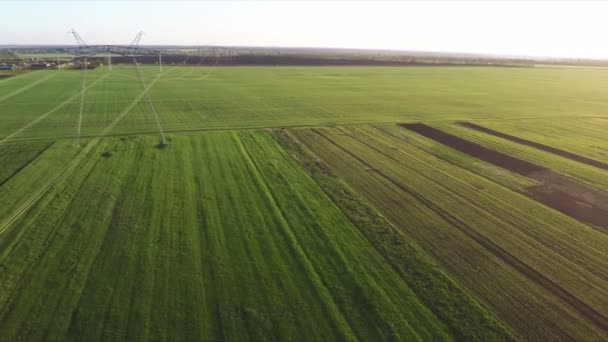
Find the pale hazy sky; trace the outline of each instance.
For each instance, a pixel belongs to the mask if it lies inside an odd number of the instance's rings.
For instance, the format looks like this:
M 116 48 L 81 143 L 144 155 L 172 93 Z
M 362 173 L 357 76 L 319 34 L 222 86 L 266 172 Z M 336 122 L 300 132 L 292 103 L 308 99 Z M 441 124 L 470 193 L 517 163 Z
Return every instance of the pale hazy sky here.
M 333 47 L 492 53 L 524 55 L 608 58 L 608 2 L 554 1 L 490 1 L 396 1 L 392 2 L 366 1 L 274 1 L 182 1 L 0 1 L 0 44 L 57 44 L 72 43 L 72 38 L 65 32 L 74 27 L 89 44 L 126 44 L 141 30 L 146 32 L 141 44 L 174 44 Z

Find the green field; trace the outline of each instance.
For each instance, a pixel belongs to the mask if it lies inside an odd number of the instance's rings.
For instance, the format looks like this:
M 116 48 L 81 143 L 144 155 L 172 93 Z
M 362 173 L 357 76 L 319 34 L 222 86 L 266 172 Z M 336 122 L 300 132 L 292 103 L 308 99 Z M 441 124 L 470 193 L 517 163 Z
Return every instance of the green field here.
M 608 88 L 608 71 L 582 68 L 399 67 L 196 67 L 168 66 L 161 75 L 153 65 L 142 69 L 169 146 L 159 149 L 158 129 L 132 67 L 115 65 L 113 72 L 103 67 L 88 72 L 80 148 L 73 146 L 78 120 L 81 74 L 77 71 L 38 71 L 0 79 L 0 340 L 387 340 L 608 340 L 608 226 L 591 223 L 546 201 L 560 194 L 587 208 L 582 215 L 607 211 L 608 170 L 463 126 L 462 120 L 608 164 L 608 102 L 603 98 Z M 417 121 L 547 172 L 551 177 L 515 171 L 397 125 Z

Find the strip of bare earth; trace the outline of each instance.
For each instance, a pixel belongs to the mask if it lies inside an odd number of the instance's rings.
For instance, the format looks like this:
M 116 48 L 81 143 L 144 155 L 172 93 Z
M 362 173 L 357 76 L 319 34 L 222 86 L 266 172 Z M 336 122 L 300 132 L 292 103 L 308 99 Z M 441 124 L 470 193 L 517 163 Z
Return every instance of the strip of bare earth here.
M 459 125 L 492 135 L 511 141 L 524 145 L 532 147 L 582 163 L 603 169 L 608 170 L 608 164 L 606 163 L 589 158 L 570 152 L 550 146 L 518 137 L 504 133 L 496 131 L 492 129 L 469 122 L 458 122 Z
M 490 149 L 480 145 L 421 123 L 399 125 L 405 128 L 454 149 L 491 164 L 539 181 L 541 185 L 530 187 L 525 194 L 529 197 L 545 205 L 563 213 L 579 221 L 608 230 L 608 192 L 594 188 L 578 182 L 544 167 Z
M 443 321 L 458 340 L 509 340 L 513 339 L 507 329 L 455 284 L 422 249 L 409 239 L 345 183 L 332 174 L 328 166 L 321 161 L 292 134 L 285 130 L 274 129 L 272 132 L 276 140 L 298 161 L 349 219 L 369 240 L 427 306 Z

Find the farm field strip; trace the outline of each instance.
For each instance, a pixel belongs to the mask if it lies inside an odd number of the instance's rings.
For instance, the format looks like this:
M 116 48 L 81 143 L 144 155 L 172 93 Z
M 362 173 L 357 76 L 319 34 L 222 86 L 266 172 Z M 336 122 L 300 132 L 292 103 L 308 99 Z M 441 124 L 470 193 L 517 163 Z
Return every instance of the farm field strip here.
M 542 272 L 546 276 L 563 278 L 555 282 L 562 285 L 567 283 L 563 274 L 564 264 L 572 263 L 555 252 L 550 251 L 557 246 L 547 239 L 552 237 L 563 241 L 568 240 L 575 246 L 580 243 L 587 245 L 596 241 L 584 239 L 578 242 L 568 237 L 569 223 L 563 222 L 557 230 L 552 224 L 545 224 L 540 220 L 534 223 L 538 228 L 530 232 L 530 224 L 517 213 L 510 213 L 499 205 L 491 210 L 498 211 L 493 215 L 501 215 L 501 221 L 478 211 L 481 209 L 467 203 L 475 203 L 474 197 L 480 197 L 475 189 L 470 190 L 471 196 L 466 196 L 466 201 L 456 200 L 463 192 L 462 184 L 455 188 L 456 192 L 451 194 L 446 194 L 445 202 L 440 194 L 446 191 L 439 189 L 428 180 L 424 181 L 410 172 L 405 173 L 398 168 L 428 165 L 428 160 L 424 163 L 390 165 L 396 161 L 381 162 L 386 157 L 377 157 L 377 151 L 362 146 L 354 150 L 356 140 L 339 135 L 336 130 L 318 130 L 323 132 L 323 136 L 339 146 L 347 146 L 341 152 L 335 151 L 328 155 L 326 143 L 320 143 L 305 130 L 295 130 L 296 135 L 300 138 L 315 151 L 323 152 L 321 158 L 331 166 L 337 168 L 336 173 L 346 179 L 351 185 L 358 189 L 375 204 L 394 222 L 412 236 L 447 269 L 462 283 L 487 305 L 493 308 L 494 312 L 511 326 L 521 333 L 527 331 L 528 335 L 534 331 L 542 336 L 543 332 L 529 327 L 519 330 L 530 323 L 525 321 L 531 316 L 537 317 L 546 324 L 554 319 L 550 319 L 544 314 L 539 313 L 549 307 L 553 307 L 556 311 L 571 310 L 566 308 L 556 309 L 556 305 L 561 306 L 565 303 L 557 304 L 552 296 L 560 294 L 551 292 L 552 285 L 542 284 L 550 288 L 532 290 L 530 287 L 522 293 L 522 287 L 530 286 L 530 279 L 518 272 L 513 273 L 512 265 L 498 266 L 504 261 L 498 256 L 478 256 L 475 260 L 496 260 L 491 268 L 469 273 L 474 269 L 478 270 L 481 265 L 469 266 L 473 269 L 467 269 L 465 265 L 467 260 L 477 253 L 487 254 L 487 249 L 472 241 L 469 235 L 460 236 L 456 235 L 447 239 L 451 241 L 451 245 L 441 248 L 446 242 L 438 239 L 432 235 L 438 233 L 438 227 L 445 227 L 443 234 L 455 234 L 454 225 L 464 229 L 463 224 L 468 226 L 469 234 L 471 229 L 499 244 L 503 248 L 511 253 L 517 254 L 528 265 L 532 265 L 536 272 Z M 582 253 L 588 254 L 585 258 L 597 265 L 590 268 L 584 261 L 577 266 L 571 265 L 566 268 L 581 274 L 574 277 L 587 273 L 586 281 L 597 282 L 597 289 L 601 289 L 606 280 L 606 274 L 599 265 L 603 263 L 601 255 L 602 247 L 590 252 L 588 250 Z M 537 307 L 533 304 L 524 311 L 531 310 L 536 313 L 520 315 L 515 313 L 523 309 L 508 310 L 513 305 L 505 302 L 495 308 L 496 302 L 501 300 L 495 297 L 497 293 L 510 293 L 508 297 L 515 295 L 521 298 L 527 297 L 535 291 L 535 299 L 527 298 L 521 301 L 528 303 L 537 303 Z M 605 295 L 598 294 L 592 299 L 585 300 L 585 304 L 577 308 L 583 311 L 583 317 L 587 312 L 590 318 L 594 319 L 594 313 L 585 311 L 590 307 L 595 307 L 592 311 L 601 311 L 601 306 L 595 301 Z M 402 197 L 410 191 L 414 191 L 408 201 L 401 203 L 408 203 L 406 212 L 392 207 L 391 203 Z M 577 289 L 582 285 L 573 285 L 568 287 L 568 292 L 577 294 L 579 299 L 569 302 L 576 305 L 581 304 L 575 302 L 588 294 Z M 350 162 L 342 161 L 345 165 L 340 164 L 341 153 L 345 154 L 354 153 L 359 159 L 355 159 Z M 575 235 L 593 235 L 602 234 L 589 228 L 582 228 L 584 232 L 576 232 Z M 438 175 L 430 170 L 426 169 L 418 172 L 435 178 L 435 182 L 440 182 Z M 434 222 L 434 233 L 425 234 L 420 228 L 429 226 L 430 222 Z M 579 254 L 580 250 L 573 247 L 559 252 L 565 255 L 572 253 Z M 577 328 L 572 327 L 567 330 L 558 329 L 563 334 L 569 334 L 575 331 L 583 332 Z M 346 174 L 346 170 L 351 173 L 359 168 L 363 170 L 360 177 Z M 452 254 L 457 245 L 455 241 L 460 241 L 458 257 Z M 496 199 L 491 195 L 487 201 L 480 204 L 489 204 Z M 494 283 L 498 278 L 505 282 L 499 285 Z M 524 202 L 520 208 L 530 205 L 529 200 Z M 471 222 L 471 217 L 479 217 L 478 222 Z M 511 222 L 515 222 L 519 230 L 514 230 Z M 569 300 L 564 293 L 560 292 L 563 300 Z M 372 163 L 358 166 L 363 160 Z M 484 198 L 491 191 L 487 190 L 482 192 Z M 482 276 L 491 276 L 484 283 Z M 538 239 L 546 239 L 544 243 L 539 244 Z M 408 179 L 408 183 L 403 183 L 400 179 Z M 494 196 L 502 198 L 500 191 Z M 444 178 L 441 184 L 450 183 Z M 428 206 L 435 209 L 428 213 Z M 423 199 L 428 196 L 432 203 Z M 509 274 L 508 281 L 504 280 L 506 274 Z M 530 258 L 525 256 L 531 254 L 536 254 Z M 477 282 L 470 283 L 472 279 L 477 279 Z M 572 314 L 561 313 L 565 317 Z M 547 302 L 540 305 L 539 300 Z M 426 218 L 417 220 L 421 215 Z M 558 263 L 553 259 L 562 259 Z M 419 189 L 405 190 L 412 187 Z M 389 197 L 394 200 L 386 202 Z M 442 216 L 449 212 L 447 218 Z M 375 181 L 367 179 L 361 177 L 371 178 Z M 514 195 L 516 201 L 519 195 Z M 604 326 L 600 321 L 598 326 Z M 555 221 L 555 217 L 548 220 Z M 515 242 L 506 244 L 510 240 Z M 603 322 L 605 318 L 598 318 Z M 601 275 L 602 280 L 596 277 Z M 494 285 L 499 287 L 491 289 Z M 485 187 L 491 187 L 488 183 Z M 418 226 L 414 222 L 420 222 Z M 333 133 L 328 137 L 329 132 Z M 542 210 L 542 206 L 537 209 Z
M 608 164 L 567 151 L 543 144 L 493 130 L 477 124 L 469 122 L 459 122 L 460 125 L 482 132 L 512 141 L 518 143 L 535 148 L 557 155 L 576 161 L 603 169 L 608 170 Z
M 608 142 L 605 138 L 605 132 L 608 127 L 606 120 L 601 118 L 583 118 L 557 119 L 551 120 L 488 120 L 481 123 L 486 127 L 519 137 L 538 142 L 546 143 L 552 146 L 563 149 L 576 154 L 608 163 Z
M 448 149 L 432 140 L 421 136 L 403 129 L 395 124 L 383 124 L 370 126 L 392 138 L 400 140 L 423 151 L 457 167 L 465 169 L 470 172 L 478 175 L 494 182 L 514 191 L 523 192 L 528 188 L 540 184 L 540 182 L 518 174 L 495 166 L 456 150 L 452 149 Z M 367 130 L 373 133 L 372 129 Z
M 508 140 L 460 126 L 452 123 L 441 123 L 433 122 L 428 125 L 450 134 L 454 135 L 492 150 L 503 153 L 526 162 L 535 164 L 599 189 L 608 191 L 608 171 L 584 164 L 534 148 L 516 143 Z
M 503 325 L 477 303 L 455 283 L 445 273 L 423 249 L 385 218 L 362 197 L 329 170 L 325 164 L 319 162 L 318 157 L 304 145 L 291 133 L 285 129 L 272 130 L 272 135 L 291 157 L 296 159 L 300 164 L 356 227 L 367 237 L 370 242 L 385 258 L 419 297 L 446 325 L 456 340 L 509 340 L 513 338 Z
M 402 150 L 395 152 L 395 146 L 399 146 L 402 142 L 393 140 L 389 137 L 383 136 L 379 138 L 373 133 L 369 133 L 362 129 L 354 129 L 348 135 L 365 145 L 382 154 L 396 162 L 401 163 L 405 160 L 413 159 L 424 165 L 429 165 L 429 169 L 425 172 L 411 168 L 412 171 L 416 172 L 432 181 L 444 180 L 439 184 L 448 191 L 452 187 L 453 194 L 466 199 L 467 203 L 473 204 L 498 218 L 505 219 L 512 224 L 512 228 L 519 227 L 526 235 L 535 236 L 527 232 L 530 223 L 542 223 L 537 219 L 530 215 L 520 207 L 512 204 L 523 203 L 521 196 L 495 187 L 493 183 L 488 187 L 484 186 L 487 182 L 476 177 L 472 177 L 468 172 L 463 172 L 450 166 L 446 168 L 434 158 L 429 156 L 425 153 L 417 153 L 416 149 L 409 148 L 407 152 Z M 556 249 L 551 245 L 558 242 L 545 241 L 551 236 L 545 235 L 543 240 L 538 234 L 534 239 L 535 243 L 539 243 L 559 254 L 564 252 L 564 248 Z M 520 220 L 506 219 L 510 216 L 517 217 L 522 215 L 526 216 L 528 225 Z M 468 188 L 472 192 L 478 192 L 476 196 L 467 197 L 467 192 L 463 190 Z M 589 261 L 595 257 L 595 263 L 601 260 L 593 252 Z M 486 204 L 486 202 L 498 203 L 499 208 Z M 599 269 L 589 268 L 595 275 Z M 578 266 L 587 267 L 587 263 L 582 263 Z M 601 235 L 601 233 L 594 232 L 593 235 Z M 580 247 L 590 248 L 585 244 Z M 480 193 L 478 189 L 486 189 Z M 502 194 L 497 196 L 499 189 Z M 588 230 L 586 226 L 578 225 Z M 578 244 L 580 242 L 572 241 L 572 243 Z M 367 135 L 366 139 L 359 138 Z M 546 210 L 549 214 L 552 210 Z M 603 243 L 608 242 L 605 238 Z M 603 273 L 605 277 L 608 273 Z
M 608 192 L 596 189 L 570 179 L 541 166 L 495 151 L 461 138 L 423 124 L 402 124 L 401 126 L 452 148 L 497 166 L 539 181 L 542 184 L 528 189 L 527 194 L 547 206 L 559 211 L 584 223 L 588 223 L 608 230 Z
M 19 235 L 8 240 L 8 252 L 0 256 L 0 267 L 6 275 L 1 282 L 0 301 L 4 310 L 0 313 L 1 339 L 76 338 L 86 332 L 90 338 L 109 340 L 145 337 L 149 339 L 258 339 L 266 335 L 279 339 L 297 336 L 312 339 L 341 338 L 366 339 L 417 339 L 450 340 L 450 334 L 443 325 L 420 301 L 363 235 L 352 225 L 315 184 L 265 132 L 242 133 L 223 132 L 171 137 L 171 152 L 150 147 L 156 138 L 142 136 L 129 139 L 104 138 L 87 162 L 90 166 L 78 169 L 72 175 L 75 179 L 45 198 L 22 222 Z M 54 289 L 48 297 L 37 296 L 42 289 Z M 111 151 L 111 157 L 101 157 L 100 151 Z
M 133 66 L 115 65 L 112 73 L 105 67 L 89 70 L 80 148 L 71 146 L 77 123 L 80 71 L 37 71 L 0 82 L 0 340 L 67 340 L 85 337 L 92 340 L 503 340 L 608 340 L 608 175 L 607 104 L 608 73 L 585 69 L 405 67 L 207 67 L 169 66 L 160 74 L 157 66 L 141 66 L 147 89 L 142 91 Z M 144 98 L 149 91 L 169 145 L 158 146 L 158 129 Z
M 402 191 L 391 182 L 372 171 L 373 167 L 347 154 L 324 142 L 317 136 L 298 131 L 297 135 L 326 162 L 331 158 L 330 167 L 377 206 L 393 222 L 416 241 L 441 264 L 452 276 L 478 299 L 488 307 L 519 336 L 547 336 L 534 328 L 544 324 L 548 324 L 559 317 L 575 317 L 568 309 L 552 301 L 544 291 L 525 281 L 520 275 L 483 248 L 477 245 L 461 232 L 452 228 L 441 216 L 420 204 L 418 200 L 406 191 Z M 511 293 L 508 297 L 514 296 L 529 305 L 526 310 L 539 311 L 532 316 L 538 321 L 531 325 L 529 318 L 523 320 L 509 312 L 522 310 L 522 307 L 514 307 L 513 303 L 498 294 L 504 294 L 505 290 L 494 284 L 498 279 L 505 287 L 509 285 Z M 553 332 L 558 335 L 572 336 L 573 332 L 583 328 L 570 326 L 566 331 L 560 332 L 561 328 Z M 545 311 L 549 306 L 553 312 L 560 312 L 554 317 L 547 317 Z M 402 212 L 403 205 L 407 205 L 407 215 Z M 485 260 L 482 266 L 476 260 Z M 353 170 L 369 170 L 354 173 Z
M 574 245 L 573 249 L 578 252 L 579 248 L 592 250 L 596 253 L 603 253 L 603 244 L 608 243 L 605 238 L 600 245 L 590 244 L 589 234 L 603 236 L 600 232 L 571 219 L 566 219 L 566 221 L 573 222 L 582 229 L 581 235 L 582 239 L 571 239 L 572 233 L 565 234 L 559 229 L 553 229 L 553 234 L 557 234 L 554 241 L 546 240 L 552 238 L 552 234 L 535 235 L 529 232 L 529 224 L 538 224 L 545 229 L 557 227 L 564 225 L 566 216 L 547 222 L 545 217 L 539 218 L 539 212 L 548 215 L 556 213 L 554 211 L 526 198 L 522 194 L 506 191 L 503 187 L 483 176 L 478 175 L 474 172 L 463 170 L 459 167 L 454 167 L 451 163 L 432 155 L 410 143 L 406 139 L 407 148 L 403 148 L 404 140 L 379 131 L 375 128 L 362 127 L 348 130 L 348 135 L 377 152 L 399 163 L 412 159 L 419 162 L 413 165 L 425 165 L 427 170 L 409 167 L 410 171 L 436 182 L 446 189 L 450 187 L 457 196 L 464 196 L 469 192 L 477 192 L 476 196 L 466 198 L 468 202 L 490 211 L 494 205 L 488 205 L 484 202 L 496 203 L 502 210 L 493 212 L 494 215 L 505 219 L 523 232 L 532 236 L 536 236 L 536 241 L 552 248 L 558 243 L 564 243 L 563 239 L 568 239 L 570 244 Z M 534 203 L 540 211 L 533 215 L 529 214 L 529 207 L 526 203 Z M 446 149 L 446 147 L 427 138 L 422 138 L 436 144 L 438 148 Z M 506 217 L 512 215 L 520 220 L 506 219 Z M 564 249 L 554 249 L 559 253 L 564 253 Z M 526 221 L 528 225 L 524 224 L 522 218 Z M 495 165 L 488 166 L 498 169 Z M 469 159 L 475 159 L 469 156 L 465 157 Z M 409 135 L 417 135 L 415 132 Z M 515 225 L 519 221 L 520 225 Z

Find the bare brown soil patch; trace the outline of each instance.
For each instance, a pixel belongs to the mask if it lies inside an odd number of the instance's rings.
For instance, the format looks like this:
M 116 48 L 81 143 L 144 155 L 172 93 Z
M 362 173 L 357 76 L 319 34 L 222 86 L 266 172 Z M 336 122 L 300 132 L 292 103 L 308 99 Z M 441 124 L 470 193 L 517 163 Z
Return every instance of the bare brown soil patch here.
M 482 126 L 469 122 L 458 122 L 459 125 L 469 128 L 492 135 L 511 141 L 524 145 L 532 147 L 557 155 L 579 162 L 592 166 L 608 170 L 608 164 L 603 162 L 599 161 L 557 148 L 547 145 L 521 138 L 504 133 Z
M 531 198 L 545 205 L 563 213 L 579 221 L 608 230 L 608 192 L 583 184 L 549 169 L 490 149 L 456 136 L 423 124 L 416 123 L 414 124 L 401 124 L 400 126 L 464 153 L 494 165 L 539 181 L 541 185 L 528 188 L 526 195 Z

